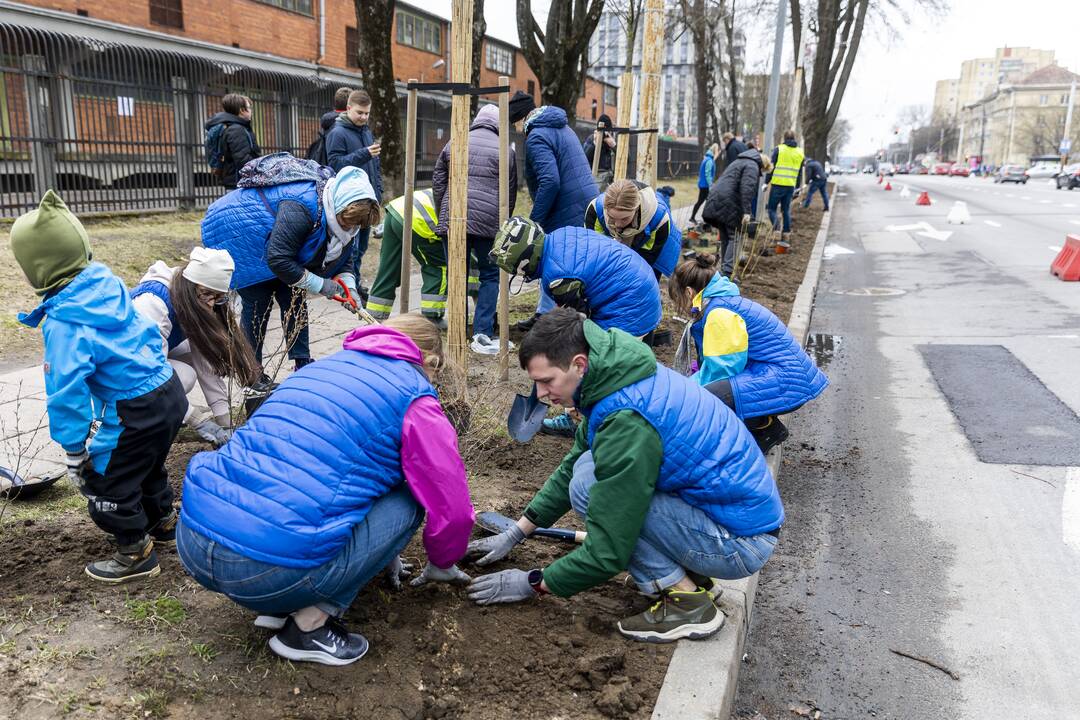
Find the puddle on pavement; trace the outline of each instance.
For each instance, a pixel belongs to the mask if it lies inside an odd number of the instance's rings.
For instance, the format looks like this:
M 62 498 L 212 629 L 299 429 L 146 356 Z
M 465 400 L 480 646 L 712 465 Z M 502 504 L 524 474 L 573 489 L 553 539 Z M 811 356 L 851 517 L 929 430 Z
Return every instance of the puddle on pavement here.
M 807 340 L 806 349 L 807 353 L 811 355 L 819 368 L 824 368 L 828 366 L 842 342 L 842 337 L 828 334 L 819 334 L 810 334 Z
M 880 287 L 865 287 L 863 288 L 841 289 L 831 289 L 829 293 L 836 294 L 854 296 L 874 297 L 881 296 L 890 296 L 903 295 L 906 291 L 898 288 Z

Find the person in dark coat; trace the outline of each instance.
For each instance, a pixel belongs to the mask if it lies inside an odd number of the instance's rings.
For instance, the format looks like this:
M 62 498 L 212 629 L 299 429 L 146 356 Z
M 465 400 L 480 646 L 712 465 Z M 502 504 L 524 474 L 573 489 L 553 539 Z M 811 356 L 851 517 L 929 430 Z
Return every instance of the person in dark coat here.
M 614 126 L 610 117 L 606 114 L 601 114 L 597 122 L 597 128 L 602 134 L 602 140 L 599 159 L 597 165 L 597 180 L 601 193 L 613 179 L 614 159 L 616 144 L 615 134 L 611 131 Z M 594 161 L 595 147 L 595 133 L 591 133 L 585 140 L 582 146 L 591 169 Z
M 346 87 L 341 87 L 335 92 L 333 105 L 333 109 L 322 116 L 320 122 L 320 128 L 323 135 L 327 134 L 331 130 L 341 113 L 345 112 L 348 104 L 348 99 L 353 89 Z
M 227 94 L 222 100 L 223 111 L 212 116 L 203 127 L 208 132 L 215 126 L 221 124 L 225 126 L 220 144 L 223 157 L 222 170 L 222 183 L 226 189 L 236 189 L 240 169 L 249 161 L 262 155 L 251 128 L 252 105 L 250 99 L 245 96 L 237 94 Z
M 371 98 L 364 90 L 358 90 L 350 92 L 345 112 L 340 114 L 326 137 L 325 149 L 328 165 L 338 172 L 348 165 L 364 170 L 374 190 L 376 200 L 381 204 L 383 193 L 380 160 L 380 146 L 376 141 L 368 123 L 371 107 Z M 358 235 L 354 244 L 352 270 L 359 284 L 358 291 L 366 303 L 367 290 L 360 282 L 360 267 L 368 246 L 370 229 L 364 228 Z
M 495 333 L 495 318 L 498 296 L 499 270 L 489 257 L 495 237 L 500 227 L 499 216 L 499 122 L 497 105 L 489 104 L 480 108 L 470 128 L 469 143 L 466 237 L 468 249 L 475 257 L 479 280 L 473 323 L 472 350 L 481 354 L 497 355 L 499 345 Z M 449 231 L 450 143 L 446 143 L 439 156 L 432 175 L 434 204 L 439 209 L 437 233 L 445 242 Z M 516 151 L 511 147 L 509 157 L 509 206 L 511 215 L 515 206 L 517 190 Z
M 722 263 L 721 273 L 726 277 L 730 277 L 734 264 L 734 237 L 739 224 L 750 220 L 752 202 L 756 195 L 763 166 L 763 159 L 757 150 L 746 150 L 728 165 L 721 177 L 711 188 L 702 213 L 703 219 L 709 224 L 719 229 L 720 235 Z
M 823 200 L 825 213 L 829 211 L 829 200 L 826 188 L 828 176 L 821 163 L 814 159 L 807 159 L 804 166 L 809 186 L 806 197 L 803 203 L 804 208 L 808 207 L 815 192 L 819 192 Z
M 751 148 L 748 145 L 735 137 L 732 132 L 726 132 L 722 137 L 725 149 L 725 167 L 730 165 L 738 158 L 740 154 Z

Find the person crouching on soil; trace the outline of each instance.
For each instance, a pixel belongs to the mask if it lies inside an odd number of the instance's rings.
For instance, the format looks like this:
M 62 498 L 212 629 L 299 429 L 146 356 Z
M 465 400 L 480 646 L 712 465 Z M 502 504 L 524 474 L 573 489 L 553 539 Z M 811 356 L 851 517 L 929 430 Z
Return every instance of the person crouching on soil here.
M 131 293 L 136 311 L 156 325 L 164 342 L 167 358 L 182 383 L 186 394 L 191 394 L 197 381 L 209 406 L 210 415 L 190 403 L 184 422 L 217 448 L 231 437 L 232 427 L 230 399 L 224 378 L 232 376 L 243 388 L 258 382 L 261 372 L 247 339 L 239 329 L 227 295 L 235 263 L 226 251 L 197 247 L 192 250 L 189 262 L 181 267 L 170 267 L 163 261 L 155 262 Z
M 365 637 L 347 630 L 340 619 L 362 589 L 382 568 L 389 568 L 395 585 L 406 572 L 398 556 L 428 513 L 423 539 L 429 561 L 414 585 L 429 581 L 468 582 L 468 577 L 454 565 L 464 554 L 475 518 L 455 432 L 445 416 L 429 378 L 445 364 L 441 336 L 436 326 L 416 313 L 391 318 L 381 325 L 356 328 L 345 338 L 342 351 L 314 362 L 286 379 L 221 450 L 194 455 L 187 470 L 177 539 L 179 556 L 186 570 L 202 585 L 259 614 L 255 625 L 280 630 L 268 643 L 275 653 L 291 660 L 344 666 L 361 658 L 369 647 Z
M 44 372 L 50 435 L 65 451 L 68 476 L 87 498 L 90 517 L 98 527 L 110 535 L 118 548 L 112 558 L 89 563 L 84 570 L 92 579 L 115 584 L 153 576 L 160 572 L 154 545 L 173 543 L 176 518 L 165 462 L 188 406 L 183 387 L 164 355 L 157 327 L 136 312 L 126 286 L 104 265 L 91 261 L 88 233 L 55 192 L 49 190 L 37 209 L 15 220 L 10 233 L 12 252 L 42 302 L 33 312 L 19 314 L 19 321 L 32 328 L 43 324 Z M 101 423 L 91 438 L 91 426 L 95 421 Z
M 661 322 L 662 312 L 658 283 L 652 269 L 640 255 L 616 240 L 584 227 L 563 227 L 546 234 L 540 226 L 526 218 L 515 215 L 502 226 L 491 254 L 495 263 L 512 277 L 520 271 L 526 280 L 538 279 L 558 306 L 571 308 L 587 314 L 601 329 L 617 328 L 641 339 Z M 544 420 L 542 433 L 573 437 L 576 425 L 566 413 Z
M 688 378 L 658 364 L 649 348 L 620 330 L 605 330 L 570 309 L 557 309 L 541 317 L 520 347 L 519 362 L 537 384 L 538 397 L 575 405 L 584 416 L 572 448 L 517 521 L 502 534 L 469 543 L 468 555 L 484 566 L 503 558 L 537 527 L 549 527 L 572 508 L 584 519 L 588 535 L 582 545 L 543 569 L 510 569 L 472 579 L 468 596 L 480 605 L 521 601 L 547 593 L 567 597 L 597 585 L 626 569 L 642 593 L 658 596 L 658 601 L 645 612 L 619 621 L 618 630 L 630 639 L 654 642 L 706 638 L 719 630 L 725 617 L 714 605 L 711 578 L 735 579 L 755 574 L 772 554 L 785 516 L 777 487 L 749 432 L 728 407 Z
M 691 317 L 676 356 L 676 369 L 693 376 L 697 382 L 718 397 L 744 421 L 764 454 L 787 438 L 789 433 L 777 415 L 791 412 L 817 397 L 828 386 L 828 379 L 815 365 L 784 324 L 767 308 L 740 295 L 738 287 L 720 272 L 714 255 L 700 253 L 679 264 L 669 283 L 669 294 L 678 311 Z M 689 367 L 691 358 L 696 360 L 696 371 Z
M 644 183 L 625 179 L 612 182 L 606 190 L 592 201 L 586 210 L 584 222 L 585 227 L 613 238 L 629 246 L 643 258 L 653 269 L 658 280 L 661 275 L 668 276 L 673 272 L 681 253 L 681 233 L 672 220 L 667 200 L 658 192 Z

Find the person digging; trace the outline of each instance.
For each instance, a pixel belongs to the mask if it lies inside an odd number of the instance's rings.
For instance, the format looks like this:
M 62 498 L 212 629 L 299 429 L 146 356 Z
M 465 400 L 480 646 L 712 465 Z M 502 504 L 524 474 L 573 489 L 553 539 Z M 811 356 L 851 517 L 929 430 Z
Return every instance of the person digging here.
M 588 533 L 583 544 L 543 569 L 508 569 L 474 578 L 468 586 L 468 597 L 480 605 L 516 602 L 551 593 L 566 598 L 606 581 L 626 569 L 641 592 L 658 598 L 645 612 L 618 621 L 618 631 L 632 640 L 655 642 L 706 638 L 719 630 L 725 619 L 714 603 L 711 578 L 736 579 L 756 573 L 773 553 L 785 517 L 778 489 L 750 433 L 729 408 L 694 381 L 658 364 L 647 346 L 618 329 L 606 330 L 569 308 L 558 308 L 541 317 L 521 345 L 518 361 L 537 385 L 538 397 L 577 407 L 583 415 L 571 450 L 529 504 L 520 519 L 501 534 L 471 542 L 465 555 L 485 567 L 503 558 L 537 528 L 550 526 L 571 509 L 583 518 Z
M 651 267 L 638 253 L 616 240 L 584 227 L 563 227 L 546 234 L 541 226 L 527 218 L 516 216 L 506 221 L 500 230 L 491 253 L 492 260 L 512 278 L 519 270 L 528 281 L 537 279 L 558 306 L 571 308 L 585 313 L 603 330 L 617 328 L 640 339 L 659 325 L 662 315 L 658 283 Z M 566 413 L 546 420 L 541 431 L 547 434 L 572 437 L 575 431 L 574 421 Z

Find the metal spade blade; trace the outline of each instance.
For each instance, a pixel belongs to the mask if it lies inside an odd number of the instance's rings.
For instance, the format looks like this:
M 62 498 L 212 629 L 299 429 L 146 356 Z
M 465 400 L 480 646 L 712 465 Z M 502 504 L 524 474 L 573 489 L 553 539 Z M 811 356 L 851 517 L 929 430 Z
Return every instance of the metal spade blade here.
M 541 428 L 543 420 L 546 416 L 549 406 L 538 400 L 536 386 L 534 383 L 530 396 L 525 396 L 517 393 L 507 420 L 508 433 L 517 442 L 525 443 L 532 439 Z

